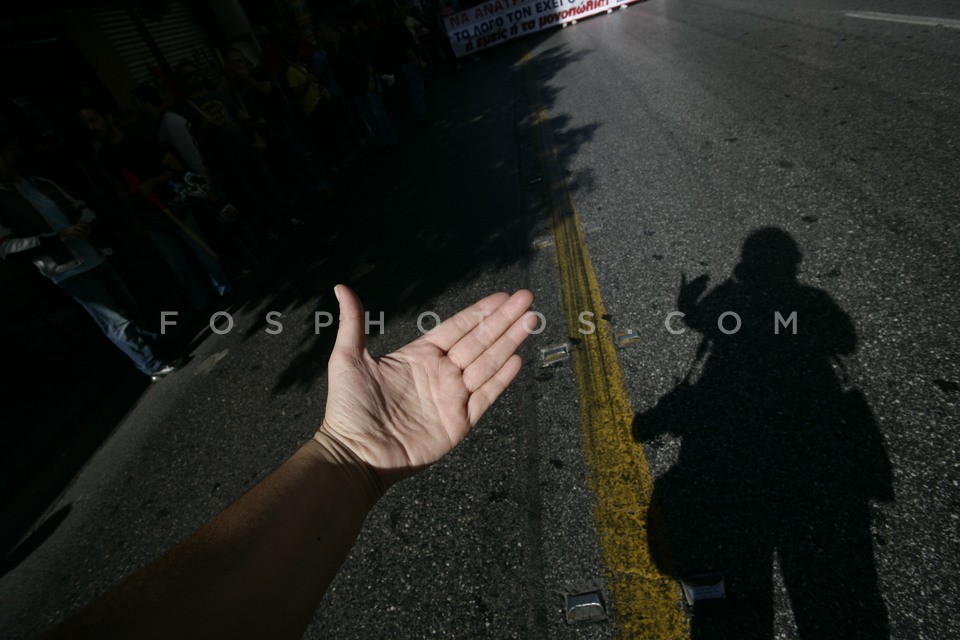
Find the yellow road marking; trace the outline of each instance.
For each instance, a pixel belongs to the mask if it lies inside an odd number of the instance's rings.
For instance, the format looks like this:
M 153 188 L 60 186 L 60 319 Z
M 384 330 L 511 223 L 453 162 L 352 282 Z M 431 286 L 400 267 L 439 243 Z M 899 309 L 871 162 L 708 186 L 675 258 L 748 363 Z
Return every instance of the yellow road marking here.
M 680 590 L 674 580 L 660 573 L 651 557 L 648 544 L 647 515 L 653 488 L 652 477 L 641 446 L 633 441 L 631 430 L 633 412 L 615 350 L 610 327 L 601 317 L 606 313 L 577 212 L 560 169 L 559 161 L 529 57 L 524 56 L 523 65 L 527 86 L 533 99 L 544 177 L 548 187 L 551 209 L 551 226 L 555 241 L 555 265 L 561 291 L 562 304 L 570 335 L 581 339 L 574 351 L 573 368 L 579 391 L 585 456 L 589 483 L 597 499 L 594 520 L 607 572 L 607 585 L 613 601 L 614 620 L 623 638 L 673 640 L 689 638 L 689 624 L 680 605 Z M 592 335 L 579 334 L 581 311 L 592 311 L 597 329 Z

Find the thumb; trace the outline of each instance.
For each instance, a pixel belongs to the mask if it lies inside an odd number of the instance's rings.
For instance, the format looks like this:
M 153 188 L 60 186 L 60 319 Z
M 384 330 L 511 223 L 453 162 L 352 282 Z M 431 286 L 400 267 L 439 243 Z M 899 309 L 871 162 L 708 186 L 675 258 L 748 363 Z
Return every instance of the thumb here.
M 353 351 L 363 351 L 365 347 L 365 321 L 363 305 L 358 296 L 347 286 L 340 284 L 334 287 L 334 291 L 339 303 L 340 311 L 338 331 L 335 345 L 335 349 L 341 349 Z

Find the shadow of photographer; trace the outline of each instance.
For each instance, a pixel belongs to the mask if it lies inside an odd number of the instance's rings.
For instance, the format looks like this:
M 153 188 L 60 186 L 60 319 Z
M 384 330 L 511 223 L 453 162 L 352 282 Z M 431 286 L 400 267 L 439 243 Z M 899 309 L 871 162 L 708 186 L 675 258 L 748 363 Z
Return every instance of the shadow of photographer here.
M 677 463 L 656 481 L 649 515 L 651 552 L 663 573 L 681 578 L 717 571 L 725 576 L 726 597 L 693 605 L 693 639 L 773 638 L 774 564 L 777 560 L 801 639 L 889 638 L 888 616 L 879 588 L 872 548 L 870 502 L 893 500 L 891 469 L 876 420 L 862 392 L 850 386 L 841 358 L 854 353 L 858 339 L 851 319 L 824 290 L 798 283 L 797 271 L 802 255 L 794 239 L 782 229 L 765 228 L 752 232 L 744 242 L 741 259 L 730 278 L 705 295 L 708 275 L 681 282 L 677 305 L 684 324 L 703 336 L 691 373 L 651 409 L 636 414 L 632 431 L 637 442 L 649 442 L 667 433 L 682 441 Z

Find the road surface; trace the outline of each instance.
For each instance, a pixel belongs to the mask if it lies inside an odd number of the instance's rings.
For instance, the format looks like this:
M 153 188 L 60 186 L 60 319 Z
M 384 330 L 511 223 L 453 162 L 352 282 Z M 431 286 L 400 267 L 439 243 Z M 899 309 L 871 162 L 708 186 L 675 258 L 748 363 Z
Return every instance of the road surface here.
M 232 312 L 234 328 L 200 343 L 188 368 L 150 387 L 36 529 L 35 550 L 0 578 L 0 635 L 19 638 L 49 626 L 198 527 L 296 449 L 322 419 L 331 329 L 314 332 L 314 312 L 335 310 L 331 286 L 341 280 L 354 286 L 384 330 L 370 339 L 373 353 L 386 353 L 416 336 L 418 315 L 430 310 L 444 317 L 491 290 L 532 289 L 544 330 L 527 341 L 521 377 L 460 448 L 437 466 L 395 488 L 379 504 L 306 634 L 311 638 L 897 638 L 960 638 L 960 417 L 960 334 L 957 330 L 960 229 L 960 7 L 948 2 L 694 0 L 650 0 L 558 30 L 506 44 L 427 84 L 432 124 L 407 131 L 403 149 L 351 173 L 343 201 L 307 234 L 286 242 Z M 575 626 L 564 623 L 564 595 L 599 591 L 607 619 Z M 727 598 L 685 605 L 678 578 L 722 573 Z M 702 299 L 678 303 L 681 285 L 708 274 Z M 566 345 L 570 358 L 542 368 L 541 350 Z M 268 335 L 265 313 L 282 312 L 283 333 Z

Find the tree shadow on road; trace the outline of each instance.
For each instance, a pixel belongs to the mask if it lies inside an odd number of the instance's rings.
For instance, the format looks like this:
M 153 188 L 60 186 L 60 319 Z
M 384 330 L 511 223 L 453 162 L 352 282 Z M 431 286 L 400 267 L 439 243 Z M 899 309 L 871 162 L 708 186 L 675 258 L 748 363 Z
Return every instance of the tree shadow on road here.
M 528 42 L 494 50 L 459 74 L 445 77 L 432 96 L 433 121 L 427 126 L 401 126 L 402 148 L 391 154 L 365 153 L 340 186 L 344 199 L 308 221 L 308 227 L 283 247 L 283 255 L 243 301 L 248 308 L 262 306 L 285 313 L 306 309 L 338 314 L 331 287 L 341 281 L 356 289 L 374 321 L 383 313 L 387 323 L 399 316 L 427 311 L 441 295 L 482 275 L 528 263 L 534 236 L 542 232 L 546 218 L 543 209 L 525 198 L 524 190 L 543 189 L 521 166 L 533 150 L 525 145 L 533 121 L 524 94 L 523 71 L 515 62 L 532 44 Z M 335 326 L 318 334 L 311 322 L 284 330 L 300 331 L 299 350 L 274 384 L 274 393 L 308 388 L 323 371 L 335 336 Z M 529 61 L 535 67 L 538 83 L 545 84 L 563 68 L 586 54 L 555 46 Z M 572 127 L 565 116 L 556 116 L 547 124 L 556 134 L 567 157 L 591 138 L 597 125 Z M 541 105 L 548 110 L 554 103 L 556 89 L 544 88 Z M 244 332 L 247 338 L 268 328 L 264 316 Z
M 850 386 L 840 358 L 854 354 L 858 340 L 852 320 L 825 291 L 797 282 L 800 249 L 789 233 L 773 227 L 752 232 L 744 243 L 741 260 L 731 277 L 705 295 L 707 275 L 681 283 L 677 309 L 685 315 L 681 321 L 704 337 L 690 374 L 652 408 L 635 415 L 634 439 L 656 446 L 664 433 L 682 439 L 677 463 L 656 481 L 649 515 L 651 552 L 663 572 L 679 579 L 718 571 L 726 577 L 726 599 L 705 600 L 693 606 L 693 639 L 773 638 L 774 563 L 777 559 L 801 639 L 817 640 L 833 638 L 889 639 L 888 615 L 879 588 L 872 547 L 870 502 L 893 500 L 891 468 L 874 415 L 861 391 Z M 775 329 L 778 311 L 784 322 Z

